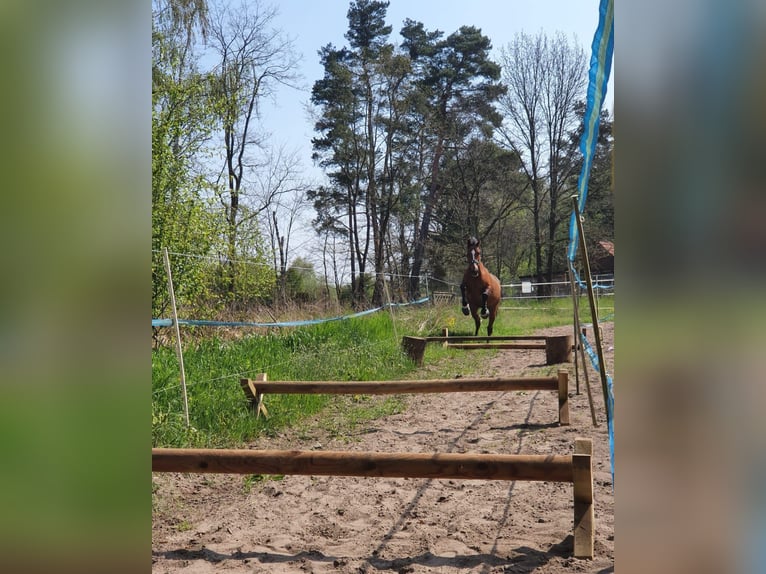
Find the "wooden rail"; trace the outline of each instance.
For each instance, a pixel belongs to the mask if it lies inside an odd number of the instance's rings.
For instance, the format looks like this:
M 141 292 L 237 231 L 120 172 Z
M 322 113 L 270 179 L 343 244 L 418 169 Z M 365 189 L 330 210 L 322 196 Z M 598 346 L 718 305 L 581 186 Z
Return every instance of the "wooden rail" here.
M 426 344 L 432 342 L 441 342 L 448 347 L 470 350 L 479 349 L 522 349 L 545 350 L 546 360 L 546 365 L 552 365 L 572 361 L 573 339 L 572 334 L 563 336 L 494 336 L 490 337 L 450 336 L 436 336 L 422 337 L 404 336 L 402 340 L 402 347 L 407 354 L 418 366 L 422 367 Z M 544 341 L 541 343 L 505 343 L 505 341 Z
M 574 513 L 574 556 L 580 558 L 592 558 L 594 529 L 593 514 L 592 447 L 590 439 L 576 439 L 574 455 L 513 455 L 491 454 L 355 452 L 349 451 L 289 451 L 210 449 L 152 449 L 152 472 L 169 472 L 255 474 L 279 474 L 448 479 L 460 479 L 544 481 L 573 483 Z
M 397 453 L 334 451 L 300 451 L 209 449 L 152 449 L 152 470 L 158 472 L 230 473 L 237 474 L 280 474 L 450 479 L 478 479 L 573 482 L 573 464 L 571 455 L 520 455 L 432 453 Z
M 557 376 L 541 377 L 437 379 L 425 380 L 363 381 L 340 382 L 336 381 L 267 381 L 267 374 L 262 374 L 256 379 L 241 379 L 240 384 L 257 416 L 262 412 L 268 417 L 268 413 L 263 404 L 263 394 L 353 394 L 376 395 L 426 393 L 545 390 L 558 392 L 559 405 L 559 424 L 569 425 L 568 382 L 568 371 L 561 369 Z
M 478 349 L 521 349 L 542 350 L 546 349 L 546 343 L 448 343 L 446 346 L 450 348 L 463 349 L 467 350 Z

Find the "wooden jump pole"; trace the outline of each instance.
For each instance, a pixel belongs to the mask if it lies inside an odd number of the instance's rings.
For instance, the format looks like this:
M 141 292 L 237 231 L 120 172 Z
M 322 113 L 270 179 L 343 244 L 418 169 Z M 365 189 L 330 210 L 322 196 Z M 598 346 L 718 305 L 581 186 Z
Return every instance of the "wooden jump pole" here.
M 527 455 L 428 453 L 396 453 L 329 451 L 284 451 L 217 449 L 152 449 L 152 472 L 159 472 L 308 475 L 448 479 L 566 482 L 573 484 L 574 513 L 574 556 L 578 558 L 594 558 L 593 486 L 592 467 L 592 443 L 590 439 L 577 438 L 573 455 Z
M 310 475 L 449 479 L 512 480 L 535 481 L 574 482 L 573 455 L 518 455 L 439 453 L 393 453 L 338 451 L 279 451 L 265 450 L 152 448 L 152 472 Z
M 502 349 L 507 350 L 511 349 L 528 350 L 532 349 L 537 350 L 542 350 L 546 349 L 546 343 L 448 343 L 446 347 L 467 350 L 490 349 Z
M 353 381 L 349 382 L 327 381 L 268 381 L 265 373 L 258 376 L 256 380 L 240 378 L 240 384 L 250 402 L 251 409 L 257 416 L 262 412 L 268 416 L 263 400 L 263 394 L 336 394 L 377 395 L 431 393 L 540 390 L 558 392 L 559 412 L 559 424 L 570 425 L 568 398 L 568 370 L 561 369 L 556 377 L 477 378 L 414 380 L 384 381 Z
M 493 342 L 475 343 L 447 343 L 447 347 L 466 350 L 491 349 L 516 350 L 545 350 L 546 354 L 546 364 L 551 365 L 568 362 L 571 362 L 572 358 L 573 339 L 571 335 L 564 336 L 551 336 L 536 338 L 539 339 L 544 339 L 544 343 L 506 343 L 502 342 L 498 343 Z M 434 338 L 438 340 L 441 338 Z
M 329 381 L 285 381 L 251 382 L 257 393 L 268 394 L 357 394 L 372 395 L 430 393 L 505 391 L 546 390 L 555 391 L 559 388 L 558 377 L 521 377 L 517 378 L 475 378 L 379 381 L 351 381 L 347 382 Z M 246 382 L 250 379 L 242 379 L 241 383 L 244 389 Z
M 482 342 L 505 341 L 544 341 L 548 336 L 493 336 L 489 337 L 485 336 L 456 336 L 446 334 L 448 335 L 436 336 L 432 336 L 420 337 L 428 342 Z M 446 329 L 442 331 L 448 333 Z

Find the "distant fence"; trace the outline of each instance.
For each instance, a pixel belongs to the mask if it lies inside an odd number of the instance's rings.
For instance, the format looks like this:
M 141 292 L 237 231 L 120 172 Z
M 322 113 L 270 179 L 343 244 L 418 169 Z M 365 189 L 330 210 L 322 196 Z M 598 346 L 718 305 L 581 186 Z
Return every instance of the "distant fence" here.
M 549 282 L 541 282 L 523 281 L 516 283 L 502 284 L 503 295 L 502 300 L 529 300 L 572 297 L 570 280 L 558 280 Z M 435 289 L 438 285 L 439 290 L 431 291 L 431 298 L 434 303 L 449 303 L 460 297 L 460 284 L 430 277 L 429 282 Z M 597 297 L 609 297 L 614 295 L 615 278 L 613 274 L 607 275 L 593 275 L 594 291 Z

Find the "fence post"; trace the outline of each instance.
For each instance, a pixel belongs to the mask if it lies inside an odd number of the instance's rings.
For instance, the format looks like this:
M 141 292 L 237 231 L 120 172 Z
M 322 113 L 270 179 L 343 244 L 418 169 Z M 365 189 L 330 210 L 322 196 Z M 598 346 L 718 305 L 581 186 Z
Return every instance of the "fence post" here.
M 591 439 L 577 438 L 575 442 L 574 454 L 572 458 L 573 469 L 574 513 L 574 557 L 579 558 L 594 558 L 594 518 L 593 495 L 592 466 L 592 443 Z
M 185 374 L 179 326 L 178 324 L 177 309 L 173 286 L 171 270 L 168 252 L 166 246 L 163 250 L 164 263 L 166 271 L 168 283 L 168 289 L 171 301 L 174 328 L 176 337 L 176 351 L 180 368 L 180 377 L 181 381 L 186 427 L 190 426 L 188 403 Z

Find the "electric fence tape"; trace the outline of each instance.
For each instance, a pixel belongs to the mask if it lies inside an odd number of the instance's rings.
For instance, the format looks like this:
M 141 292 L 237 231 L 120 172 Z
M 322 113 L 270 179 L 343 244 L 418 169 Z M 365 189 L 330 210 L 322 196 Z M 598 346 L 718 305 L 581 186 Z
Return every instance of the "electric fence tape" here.
M 371 314 L 390 307 L 399 307 L 424 303 L 430 300 L 429 296 L 417 300 L 405 303 L 396 303 L 388 304 L 375 308 L 348 315 L 319 319 L 297 321 L 275 322 L 266 323 L 256 322 L 232 322 L 205 320 L 198 320 L 178 319 L 178 325 L 195 326 L 232 327 L 252 327 L 256 328 L 267 327 L 293 327 L 313 325 L 334 321 L 345 320 Z M 152 319 L 152 327 L 169 327 L 173 325 L 173 319 Z

